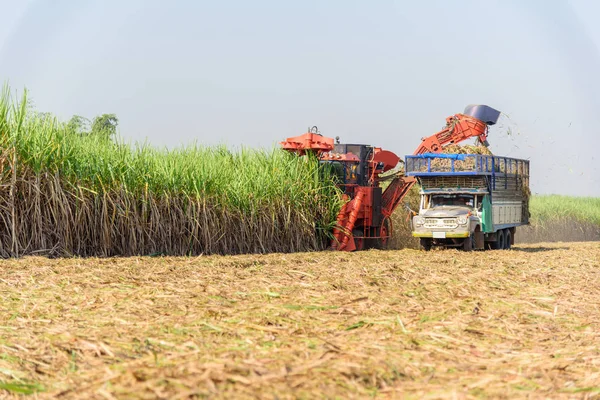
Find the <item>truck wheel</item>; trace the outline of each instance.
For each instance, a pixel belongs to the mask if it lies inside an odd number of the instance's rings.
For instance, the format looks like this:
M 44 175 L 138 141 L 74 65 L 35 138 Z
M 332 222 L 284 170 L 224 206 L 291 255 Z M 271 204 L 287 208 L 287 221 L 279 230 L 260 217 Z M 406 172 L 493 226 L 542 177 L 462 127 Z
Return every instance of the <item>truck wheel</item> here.
M 483 232 L 481 232 L 480 228 L 478 225 L 473 233 L 473 238 L 474 242 L 473 247 L 474 250 L 485 250 L 485 237 Z
M 421 238 L 420 241 L 420 246 L 422 250 L 426 251 L 430 251 L 432 246 L 432 240 L 428 238 Z
M 505 238 L 504 249 L 506 249 L 507 250 L 511 248 L 511 237 L 512 235 L 510 230 L 506 228 L 505 233 Z
M 494 249 L 500 250 L 505 248 L 505 237 L 504 230 L 498 230 L 496 234 L 496 240 L 494 244 Z
M 466 251 L 471 251 L 473 250 L 475 246 L 474 241 L 474 236 L 472 233 L 470 236 L 464 239 L 463 244 L 463 250 Z

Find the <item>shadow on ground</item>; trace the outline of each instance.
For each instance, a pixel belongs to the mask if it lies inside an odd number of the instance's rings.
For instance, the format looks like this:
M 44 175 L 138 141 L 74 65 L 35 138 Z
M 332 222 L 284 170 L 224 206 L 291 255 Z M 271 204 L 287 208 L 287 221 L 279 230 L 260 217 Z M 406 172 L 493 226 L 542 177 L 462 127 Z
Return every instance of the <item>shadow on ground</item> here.
M 532 222 L 529 226 L 518 227 L 515 236 L 515 245 L 524 244 L 567 242 L 577 242 L 600 241 L 600 226 L 590 223 L 575 221 L 568 219 L 564 219 L 541 223 Z M 390 246 L 391 249 L 397 249 L 410 248 L 415 249 L 419 248 L 419 243 L 418 239 L 412 237 L 410 226 L 405 214 L 397 212 L 394 216 L 394 231 Z M 522 248 L 514 247 L 513 250 L 522 251 L 531 253 L 561 249 L 567 249 L 563 247 L 557 248 L 536 247 Z
M 511 250 L 513 251 L 517 251 L 529 253 L 533 253 L 551 251 L 563 250 L 567 250 L 570 248 L 566 247 L 547 247 L 541 246 L 539 247 L 512 247 Z

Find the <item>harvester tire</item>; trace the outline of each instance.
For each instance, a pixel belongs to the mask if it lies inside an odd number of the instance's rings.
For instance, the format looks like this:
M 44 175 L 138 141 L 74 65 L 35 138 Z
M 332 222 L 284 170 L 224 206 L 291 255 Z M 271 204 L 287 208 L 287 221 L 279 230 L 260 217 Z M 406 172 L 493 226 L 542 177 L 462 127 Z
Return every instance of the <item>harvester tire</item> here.
M 356 251 L 360 251 L 365 249 L 367 248 L 366 244 L 367 240 L 361 237 L 362 238 L 357 238 L 357 236 L 364 236 L 364 232 L 362 228 L 355 228 L 352 232 L 354 239 L 356 250 Z
M 391 237 L 380 237 L 373 240 L 373 248 L 383 250 L 388 248 L 390 241 Z M 378 229 L 377 236 L 386 236 L 390 235 L 391 231 L 391 222 L 389 218 L 384 218 L 380 229 Z

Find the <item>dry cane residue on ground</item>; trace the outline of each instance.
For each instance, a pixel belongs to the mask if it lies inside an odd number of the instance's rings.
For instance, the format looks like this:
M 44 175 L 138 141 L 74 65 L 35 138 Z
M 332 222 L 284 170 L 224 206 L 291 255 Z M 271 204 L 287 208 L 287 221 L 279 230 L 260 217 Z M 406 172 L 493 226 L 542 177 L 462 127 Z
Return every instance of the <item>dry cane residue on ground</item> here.
M 80 398 L 338 398 L 363 398 L 367 396 L 425 398 L 515 398 L 589 398 L 600 395 L 600 243 L 526 244 L 512 250 L 467 253 L 456 251 L 371 251 L 349 254 L 327 252 L 279 255 L 182 258 L 66 259 L 27 258 L 0 263 L 0 397 L 31 393 L 31 397 Z

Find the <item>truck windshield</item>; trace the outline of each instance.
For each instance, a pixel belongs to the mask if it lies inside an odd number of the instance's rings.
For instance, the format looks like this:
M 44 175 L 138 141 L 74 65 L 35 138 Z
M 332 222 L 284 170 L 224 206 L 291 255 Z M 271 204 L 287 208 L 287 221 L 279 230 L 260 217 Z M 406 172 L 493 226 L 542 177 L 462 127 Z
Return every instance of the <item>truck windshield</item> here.
M 449 206 L 458 206 L 474 208 L 474 196 L 466 194 L 437 194 L 431 196 L 430 207 Z

